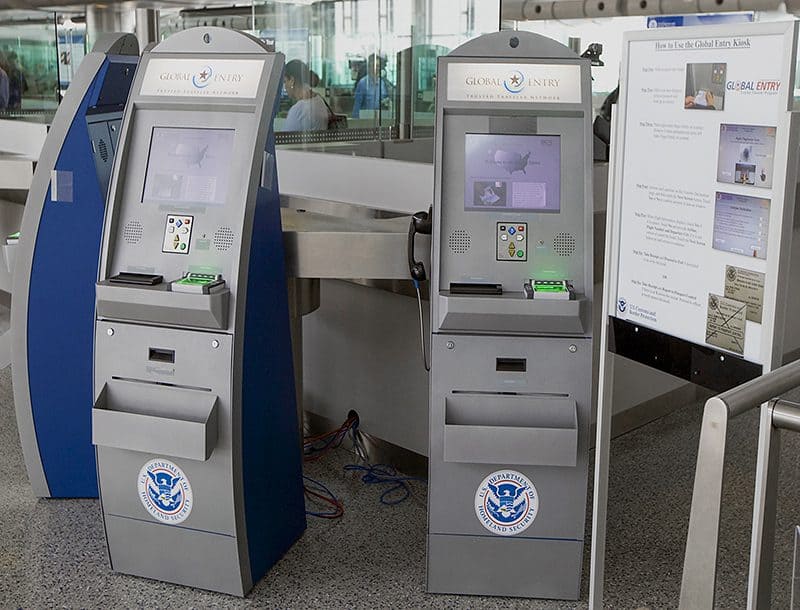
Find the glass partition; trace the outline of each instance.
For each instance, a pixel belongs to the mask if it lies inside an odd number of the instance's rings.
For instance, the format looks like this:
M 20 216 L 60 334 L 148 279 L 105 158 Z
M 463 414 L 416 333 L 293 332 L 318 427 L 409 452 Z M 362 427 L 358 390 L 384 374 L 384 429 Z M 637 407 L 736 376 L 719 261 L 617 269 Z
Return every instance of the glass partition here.
M 258 0 L 252 4 L 235 6 L 160 10 L 160 35 L 162 39 L 174 32 L 204 24 L 248 31 L 287 56 L 287 74 L 276 125 L 282 145 L 325 147 L 336 152 L 347 151 L 347 143 L 361 142 L 373 152 L 384 150 L 374 142 L 432 138 L 433 129 L 436 59 L 471 38 L 499 29 L 500 0 Z M 0 65 L 9 81 L 9 100 L 5 100 L 3 79 L 0 75 L 0 116 L 49 121 L 87 50 L 86 17 L 43 11 L 9 11 L 0 11 Z
M 0 12 L 0 119 L 18 119 L 47 122 L 52 118 L 59 101 L 59 51 L 56 41 L 57 26 L 55 13 L 43 11 L 21 11 L 12 10 Z
M 623 49 L 623 34 L 628 31 L 647 29 L 647 18 L 643 16 L 625 16 L 596 19 L 547 20 L 517 22 L 520 30 L 531 31 L 551 38 L 568 46 L 571 40 L 580 47 L 579 53 L 585 52 L 591 43 L 598 43 L 602 45 L 601 61 L 605 65 L 592 67 L 592 93 L 593 107 L 596 114 L 608 95 L 617 88 Z
M 69 18 L 58 19 L 57 32 L 58 65 L 59 79 L 59 93 L 62 97 L 72 80 L 81 62 L 87 51 L 86 21 L 74 21 Z
M 285 54 L 287 63 L 283 94 L 276 124 L 279 144 L 309 147 L 327 144 L 328 149 L 342 149 L 334 143 L 433 137 L 435 77 L 437 58 L 477 35 L 499 30 L 499 0 L 295 0 L 257 3 L 246 7 L 161 11 L 161 33 L 162 38 L 177 30 L 203 25 L 211 25 L 247 30 Z

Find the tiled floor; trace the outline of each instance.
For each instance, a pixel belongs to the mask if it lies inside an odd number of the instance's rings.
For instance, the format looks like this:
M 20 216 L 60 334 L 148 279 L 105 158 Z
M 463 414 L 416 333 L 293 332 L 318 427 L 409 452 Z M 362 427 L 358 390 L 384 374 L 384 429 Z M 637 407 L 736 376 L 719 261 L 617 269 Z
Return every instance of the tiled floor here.
M 585 608 L 588 579 L 585 571 L 582 603 L 429 595 L 424 592 L 425 522 L 425 487 L 417 484 L 415 496 L 399 506 L 387 507 L 378 503 L 378 491 L 343 473 L 342 467 L 351 457 L 342 451 L 306 468 L 309 475 L 328 484 L 346 504 L 345 518 L 334 522 L 311 518 L 307 533 L 245 600 L 111 573 L 108 569 L 98 502 L 85 500 L 47 501 L 34 499 L 26 480 L 16 431 L 9 370 L 0 371 L 0 608 L 116 608 L 127 607 L 174 608 L 262 607 L 269 608 L 416 608 L 428 607 L 501 608 Z M 701 408 L 695 404 L 613 442 L 606 592 L 607 608 L 673 608 L 677 605 Z M 744 608 L 757 422 L 755 412 L 737 419 L 731 426 L 730 461 L 722 528 L 717 607 L 731 609 Z M 788 608 L 794 528 L 800 521 L 800 439 L 787 435 L 783 451 L 775 577 L 775 608 Z

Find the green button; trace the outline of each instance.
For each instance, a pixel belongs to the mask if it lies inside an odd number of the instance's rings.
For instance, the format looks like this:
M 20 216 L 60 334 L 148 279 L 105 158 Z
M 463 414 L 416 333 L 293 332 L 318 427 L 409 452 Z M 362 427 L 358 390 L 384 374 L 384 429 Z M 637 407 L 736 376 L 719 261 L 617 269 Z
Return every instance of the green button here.
M 517 250 L 517 257 L 522 258 L 524 255 L 524 251 L 522 250 Z
M 186 244 L 185 243 L 181 243 L 180 245 L 180 249 L 183 250 L 187 249 L 186 248 Z

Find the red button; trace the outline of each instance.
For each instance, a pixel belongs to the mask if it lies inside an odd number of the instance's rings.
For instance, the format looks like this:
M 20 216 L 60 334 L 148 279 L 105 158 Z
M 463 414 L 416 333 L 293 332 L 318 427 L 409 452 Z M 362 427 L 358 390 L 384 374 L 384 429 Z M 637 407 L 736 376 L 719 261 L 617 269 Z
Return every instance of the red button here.
M 523 225 L 519 225 L 518 228 L 519 231 L 523 231 L 525 230 L 525 226 Z
M 191 223 L 191 219 L 187 218 L 184 220 L 184 224 L 189 224 Z

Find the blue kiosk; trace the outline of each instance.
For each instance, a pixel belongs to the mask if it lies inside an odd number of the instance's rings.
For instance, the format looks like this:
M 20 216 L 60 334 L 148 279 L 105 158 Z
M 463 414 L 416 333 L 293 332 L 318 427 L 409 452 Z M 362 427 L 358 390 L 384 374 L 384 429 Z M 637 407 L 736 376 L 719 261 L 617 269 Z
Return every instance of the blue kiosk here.
M 95 460 L 91 439 L 92 372 L 94 292 L 106 196 L 124 108 L 138 63 L 138 40 L 131 34 L 113 34 L 102 37 L 83 61 L 55 115 L 33 177 L 24 212 L 14 272 L 11 313 L 13 387 L 18 427 L 27 471 L 34 493 L 40 497 L 98 497 Z

